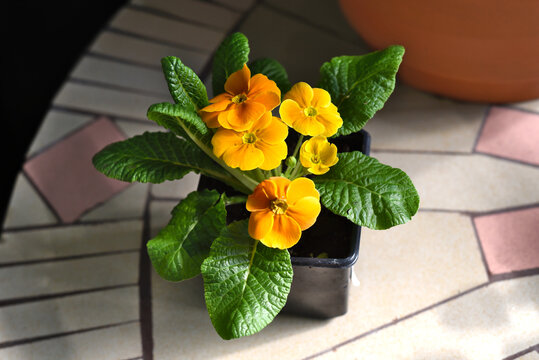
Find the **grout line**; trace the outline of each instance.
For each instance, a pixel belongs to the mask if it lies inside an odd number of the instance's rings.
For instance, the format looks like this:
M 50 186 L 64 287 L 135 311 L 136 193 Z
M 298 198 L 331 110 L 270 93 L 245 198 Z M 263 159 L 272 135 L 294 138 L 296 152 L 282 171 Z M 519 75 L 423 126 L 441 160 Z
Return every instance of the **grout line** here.
M 111 224 L 121 222 L 138 221 L 142 220 L 138 217 L 127 217 L 129 218 L 114 219 L 100 220 L 96 220 L 80 221 L 80 219 L 75 222 L 68 224 L 49 224 L 45 225 L 25 226 L 21 227 L 7 228 L 2 230 L 3 233 L 13 233 L 29 231 L 36 231 L 40 230 L 53 229 L 68 228 L 74 226 L 89 226 L 107 224 Z
M 138 89 L 126 86 L 109 83 L 104 82 L 99 80 L 91 80 L 80 78 L 75 77 L 77 76 L 71 76 L 67 79 L 68 82 L 100 88 L 119 91 L 141 95 L 157 97 L 164 97 L 163 100 L 165 100 L 165 98 L 170 96 L 169 93 L 161 93 L 149 90 Z
M 473 154 L 483 155 L 497 159 L 515 163 L 522 165 L 529 166 L 535 168 L 539 168 L 539 164 L 536 164 L 517 159 L 505 157 L 500 155 L 493 154 L 484 152 L 477 151 Z
M 239 29 L 244 23 L 251 14 L 260 4 L 262 0 L 256 0 L 240 17 L 238 20 L 225 35 L 224 38 L 225 38 L 238 31 Z M 213 59 L 218 48 L 211 52 L 211 55 L 206 63 L 202 68 L 200 72 L 200 76 L 201 81 L 205 81 L 212 72 L 213 63 Z M 216 94 L 213 95 L 216 96 Z
M 536 344 L 526 349 L 509 356 L 503 359 L 504 360 L 517 360 L 522 356 L 532 352 L 535 351 L 539 352 L 539 343 Z
M 89 289 L 71 291 L 67 292 L 57 293 L 42 295 L 28 296 L 19 298 L 15 298 L 0 300 L 0 307 L 10 306 L 23 304 L 25 303 L 42 301 L 52 299 L 67 297 L 77 295 L 90 293 L 124 288 L 129 287 L 138 286 L 138 283 L 127 283 L 129 284 L 124 284 L 101 287 Z
M 34 190 L 45 205 L 51 212 L 56 219 L 58 225 L 59 224 L 63 223 L 63 222 L 59 214 L 46 197 L 37 186 L 34 182 L 32 178 L 27 174 L 23 163 L 21 174 L 25 177 L 27 181 Z
M 130 320 L 117 323 L 105 325 L 98 326 L 82 329 L 77 330 L 58 333 L 55 334 L 45 335 L 29 338 L 4 342 L 0 343 L 0 349 L 10 347 L 24 345 L 36 342 L 62 337 L 99 330 L 115 327 L 121 326 L 125 325 L 139 322 L 139 320 Z
M 314 354 L 307 357 L 303 358 L 303 360 L 310 360 L 322 355 L 330 352 L 335 351 L 340 347 L 347 345 L 360 339 L 370 335 L 416 316 L 433 309 L 439 306 L 464 296 L 481 289 L 490 285 L 491 283 L 487 282 L 464 291 L 456 295 L 452 296 L 434 304 L 400 318 L 394 320 L 390 322 L 370 330 L 340 343 L 332 347 Z
M 118 120 L 123 121 L 129 121 L 141 123 L 150 123 L 155 124 L 155 123 L 146 119 L 134 118 L 115 115 L 114 114 L 98 113 L 94 111 L 70 107 L 61 105 L 54 104 L 50 107 L 49 111 L 55 111 L 67 113 L 71 113 L 91 116 L 100 117 L 107 117 L 114 121 Z
M 501 274 L 495 274 L 491 275 L 491 282 L 495 282 L 514 279 L 519 278 L 537 275 L 539 275 L 539 268 L 531 268 L 533 269 L 519 270 Z
M 152 302 L 151 273 L 152 275 L 151 262 L 145 246 L 151 237 L 150 210 L 151 186 L 148 186 L 143 218 L 144 222 L 141 240 L 141 245 L 139 265 L 139 316 L 141 324 L 140 328 L 143 357 L 144 360 L 153 360 L 153 325 Z
M 0 269 L 7 267 L 13 267 L 31 265 L 45 263 L 58 262 L 74 260 L 90 258 L 97 257 L 110 256 L 123 254 L 137 252 L 141 249 L 137 248 L 135 249 L 127 249 L 94 253 L 82 254 L 50 258 L 28 260 L 4 263 L 0 263 Z
M 244 11 L 237 8 L 235 8 L 223 3 L 217 2 L 213 0 L 199 0 L 202 2 L 214 5 L 231 11 L 231 12 L 240 13 Z
M 472 217 L 469 218 L 471 225 L 473 229 L 475 239 L 480 253 L 485 272 L 490 283 L 491 281 L 492 283 L 492 274 L 488 265 L 488 264 L 482 245 L 475 223 L 475 219 Z
M 423 212 L 432 212 L 449 213 L 453 213 L 475 217 L 485 216 L 518 211 L 530 209 L 534 208 L 539 207 L 539 203 L 529 204 L 516 206 L 512 207 L 501 208 L 493 210 L 481 211 L 471 211 L 448 209 L 424 208 L 419 208 L 418 211 Z
M 89 50 L 82 55 L 85 57 L 89 57 L 97 59 L 105 60 L 117 63 L 131 66 L 135 66 L 143 68 L 150 70 L 162 71 L 161 66 L 154 65 L 150 65 L 146 63 L 130 60 L 113 56 L 108 54 L 96 52 Z
M 159 44 L 172 47 L 191 51 L 196 52 L 203 55 L 207 55 L 210 51 L 205 49 L 177 43 L 139 34 L 117 28 L 113 27 L 112 25 L 108 25 L 103 31 L 108 31 L 113 33 L 131 37 L 134 38 Z
M 484 112 L 482 120 L 479 128 L 476 135 L 472 148 L 472 153 L 476 153 L 476 148 L 480 138 L 481 138 L 482 133 L 487 120 L 492 108 L 492 105 L 488 105 Z
M 134 10 L 163 18 L 185 24 L 194 25 L 203 28 L 209 29 L 216 32 L 225 32 L 226 30 L 213 25 L 197 21 L 191 18 L 187 18 L 179 16 L 157 8 L 153 8 L 149 6 L 142 5 L 130 3 L 123 9 L 128 8 Z
M 161 202 L 166 202 L 179 201 L 184 199 L 185 198 L 179 197 L 172 197 L 160 196 L 156 196 L 152 195 L 151 199 L 152 201 Z M 194 191 L 196 191 L 195 189 Z
M 340 34 L 336 31 L 332 29 L 311 21 L 309 19 L 302 16 L 298 14 L 268 3 L 264 0 L 262 4 L 264 7 L 270 10 L 296 22 L 307 26 L 313 28 L 339 40 L 351 45 L 362 48 L 370 48 L 370 46 L 361 40 L 358 34 L 357 37 L 357 42 L 349 40 Z

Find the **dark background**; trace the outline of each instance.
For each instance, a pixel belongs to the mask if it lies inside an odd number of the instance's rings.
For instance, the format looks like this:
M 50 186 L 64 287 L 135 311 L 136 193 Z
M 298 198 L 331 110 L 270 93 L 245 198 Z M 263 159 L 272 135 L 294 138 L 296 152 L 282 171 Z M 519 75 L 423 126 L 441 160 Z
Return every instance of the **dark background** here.
M 70 0 L 39 1 L 35 0 L 7 0 L 0 5 L 2 29 L 2 66 L 1 127 L 2 141 L 0 221 L 3 221 L 15 178 L 22 166 L 25 154 L 48 109 L 55 94 L 80 56 L 90 44 L 99 31 L 127 0 Z

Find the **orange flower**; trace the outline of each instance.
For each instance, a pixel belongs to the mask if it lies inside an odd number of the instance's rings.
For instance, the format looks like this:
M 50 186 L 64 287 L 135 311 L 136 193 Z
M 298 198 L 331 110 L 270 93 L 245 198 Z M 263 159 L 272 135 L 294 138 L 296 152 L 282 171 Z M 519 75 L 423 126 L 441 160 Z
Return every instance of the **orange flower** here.
M 257 74 L 251 78 L 251 72 L 245 63 L 242 69 L 231 74 L 227 79 L 224 87 L 226 92 L 219 95 L 210 100 L 211 104 L 200 110 L 201 117 L 208 127 L 213 128 L 222 127 L 239 131 L 244 131 L 250 128 L 253 122 L 257 120 L 265 113 L 272 110 L 279 105 L 281 97 L 281 93 L 274 81 L 268 79 L 265 75 Z
M 301 236 L 301 231 L 309 228 L 314 224 L 321 210 L 319 195 L 312 180 L 302 177 L 292 181 L 283 177 L 273 177 L 260 183 L 248 198 L 246 205 L 247 210 L 251 212 L 248 229 L 251 237 L 261 241 L 265 246 L 282 249 L 290 248 L 298 242 Z
M 334 135 L 341 126 L 343 122 L 339 114 L 335 105 L 331 103 L 331 95 L 325 90 L 317 88 L 312 88 L 307 83 L 301 82 L 294 85 L 286 94 L 279 110 L 281 118 L 285 123 L 303 135 L 313 136 L 322 135 L 328 137 Z
M 302 165 L 311 173 L 318 175 L 328 172 L 330 167 L 334 165 L 338 162 L 337 153 L 337 147 L 333 144 L 329 143 L 325 137 L 321 136 L 316 136 L 303 143 L 300 150 L 300 160 Z
M 278 117 L 272 117 L 271 112 L 266 112 L 260 119 L 252 124 L 250 128 L 245 131 L 239 132 L 232 130 L 221 128 L 216 132 L 212 139 L 213 151 L 216 156 L 223 159 L 227 165 L 233 168 L 239 167 L 242 171 L 258 168 L 265 170 L 270 170 L 279 166 L 281 162 L 287 155 L 287 146 L 284 141 L 288 134 L 288 128 Z

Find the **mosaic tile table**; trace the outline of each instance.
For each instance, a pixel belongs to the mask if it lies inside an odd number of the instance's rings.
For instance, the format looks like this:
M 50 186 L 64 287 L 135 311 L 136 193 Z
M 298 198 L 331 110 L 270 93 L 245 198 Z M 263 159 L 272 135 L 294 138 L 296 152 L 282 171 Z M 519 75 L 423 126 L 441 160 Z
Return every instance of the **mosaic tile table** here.
M 177 182 L 158 185 L 126 184 L 106 179 L 92 169 L 89 161 L 94 152 L 110 142 L 158 128 L 144 117 L 149 104 L 170 100 L 158 63 L 165 54 L 179 56 L 210 84 L 208 62 L 218 43 L 229 33 L 240 29 L 252 42 L 252 58 L 270 56 L 282 61 L 294 81 L 316 82 L 319 65 L 334 55 L 366 53 L 367 49 L 346 24 L 334 1 L 270 0 L 264 2 L 228 0 L 203 1 L 134 0 L 115 15 L 84 54 L 57 95 L 33 143 L 11 198 L 0 242 L 0 359 L 410 359 L 539 359 L 539 100 L 503 106 L 460 103 L 399 86 L 387 105 L 366 127 L 373 137 L 372 155 L 409 173 L 421 194 L 421 209 L 411 223 L 381 233 L 364 229 L 359 260 L 354 268 L 361 284 L 351 289 L 349 314 L 326 322 L 283 315 L 256 336 L 225 342 L 214 333 L 205 309 L 200 277 L 181 284 L 166 283 L 153 272 L 143 245 L 166 221 L 173 205 L 196 187 L 197 176 L 189 176 Z

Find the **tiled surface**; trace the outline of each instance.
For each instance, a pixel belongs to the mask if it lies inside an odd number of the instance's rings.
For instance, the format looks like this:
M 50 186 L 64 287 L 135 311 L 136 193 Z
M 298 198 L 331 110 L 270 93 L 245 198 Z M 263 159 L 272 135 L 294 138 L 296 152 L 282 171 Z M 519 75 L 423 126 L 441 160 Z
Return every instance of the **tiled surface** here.
M 428 94 L 411 88 L 405 85 L 398 85 L 385 105 L 367 124 L 364 128 L 372 135 L 372 150 L 437 151 L 463 152 L 468 153 L 472 151 L 479 130 L 487 109 L 487 105 L 462 103 Z
M 108 178 L 95 170 L 91 161 L 94 154 L 110 143 L 123 140 L 124 136 L 117 129 L 111 121 L 106 118 L 101 118 L 30 160 L 24 166 L 24 170 L 61 218 L 63 222 L 68 223 L 75 221 L 83 212 L 99 203 L 107 200 L 113 195 L 128 186 L 126 183 Z
M 539 114 L 534 114 L 527 112 L 505 108 L 497 107 L 493 107 L 489 112 L 482 130 L 476 147 L 476 151 L 506 158 L 515 159 L 532 164 L 539 165 L 539 129 Z
M 479 238 L 491 273 L 498 274 L 515 271 L 539 268 L 539 207 L 476 217 L 474 220 Z
M 160 279 L 139 249 L 169 221 L 171 209 L 197 185 L 198 175 L 190 174 L 182 180 L 155 185 L 130 184 L 104 201 L 93 195 L 95 204 L 71 215 L 75 224 L 60 224 L 43 199 L 48 197 L 20 175 L 13 192 L 0 243 L 0 359 L 34 359 L 301 359 L 323 353 L 319 358 L 357 359 L 501 359 L 508 357 L 531 360 L 538 352 L 524 353 L 539 342 L 539 283 L 538 242 L 539 167 L 535 166 L 537 100 L 508 105 L 472 104 L 453 101 L 398 85 L 388 104 L 366 125 L 372 136 L 373 155 L 383 162 L 407 170 L 421 195 L 421 210 L 410 223 L 384 232 L 363 229 L 360 256 L 355 268 L 360 286 L 351 286 L 348 314 L 326 321 L 281 315 L 259 334 L 233 341 L 222 341 L 212 328 L 204 303 L 201 277 L 177 284 Z M 251 58 L 276 57 L 286 68 L 292 81 L 318 82 L 319 65 L 337 55 L 367 53 L 365 45 L 343 20 L 336 1 L 324 0 L 313 5 L 305 0 L 287 1 L 221 0 L 133 0 L 116 15 L 89 48 L 58 93 L 29 152 L 29 164 L 57 146 L 68 146 L 70 139 L 99 115 L 108 115 L 120 138 L 163 129 L 146 119 L 146 109 L 153 103 L 171 100 L 161 74 L 159 59 L 172 54 L 201 74 L 220 40 L 234 27 L 246 33 L 251 43 Z M 61 183 L 77 172 L 67 162 L 55 170 L 43 166 L 35 175 Z M 111 132 L 83 132 L 75 148 L 93 140 L 104 141 Z M 82 205 L 74 196 L 66 200 L 73 209 Z M 203 82 L 211 85 L 211 74 L 204 74 Z
M 123 325 L 90 331 L 37 342 L 33 342 L 26 345 L 22 345 L 0 349 L 0 358 L 8 360 L 57 360 L 80 359 L 94 359 L 107 360 L 130 359 L 139 357 L 142 353 L 140 337 L 140 327 L 138 323 L 130 323 Z
M 423 313 L 327 353 L 316 359 L 448 359 L 481 360 L 502 359 L 536 344 L 539 337 L 539 312 L 537 306 L 537 299 L 539 295 L 539 276 L 524 278 L 495 283 Z
M 204 54 L 200 52 L 163 44 L 154 43 L 154 42 L 123 34 L 119 34 L 108 31 L 103 31 L 97 38 L 91 46 L 89 50 L 93 53 L 107 56 L 132 63 L 137 63 L 159 69 L 160 67 L 160 59 L 167 56 L 176 56 L 181 58 L 182 62 L 196 71 L 200 71 L 209 58 L 209 54 Z
M 539 360 L 539 352 L 535 351 L 532 351 L 522 356 L 517 358 L 516 360 Z
M 462 155 L 415 153 L 400 153 L 373 151 L 371 155 L 383 163 L 399 168 L 405 171 L 413 181 L 420 195 L 422 208 L 477 212 L 497 210 L 513 207 L 539 203 L 539 194 L 537 183 L 539 176 L 539 168 L 482 155 Z
M 28 181 L 24 175 L 20 174 L 17 178 L 14 185 L 14 189 L 11 196 L 3 226 L 4 229 L 15 228 L 27 226 L 35 226 L 53 224 L 58 222 L 58 220 L 48 207 L 40 196 Z

